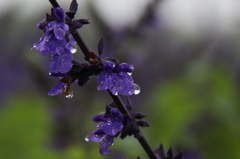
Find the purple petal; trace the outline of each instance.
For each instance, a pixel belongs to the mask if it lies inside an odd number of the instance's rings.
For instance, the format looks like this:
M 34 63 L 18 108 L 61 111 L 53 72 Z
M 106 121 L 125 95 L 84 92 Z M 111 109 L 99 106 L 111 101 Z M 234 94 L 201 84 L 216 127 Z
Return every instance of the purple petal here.
M 116 136 L 117 133 L 122 131 L 123 126 L 122 121 L 118 121 L 115 119 L 110 119 L 105 123 L 100 125 L 99 128 L 100 129 L 105 133 L 111 136 Z
M 50 91 L 48 94 L 49 96 L 53 96 L 59 94 L 63 92 L 63 89 L 66 84 L 62 82 L 60 82 L 54 86 Z
M 53 32 L 49 32 L 51 33 L 45 33 L 36 44 L 34 44 L 33 48 L 35 48 L 37 50 L 41 51 L 43 55 L 44 56 L 49 53 L 58 54 L 58 53 L 62 53 L 64 50 L 66 44 L 66 40 L 65 39 L 61 40 L 59 40 L 54 36 Z
M 50 64 L 50 68 L 51 72 L 56 73 L 60 72 L 61 73 L 67 73 L 72 67 L 73 56 L 69 50 L 65 49 L 65 52 L 61 54 L 52 54 L 51 62 Z
M 112 62 L 108 61 L 103 64 L 103 69 L 106 70 L 112 70 L 115 66 L 116 65 Z
M 98 85 L 98 90 L 106 90 L 112 88 L 114 85 L 113 81 L 114 75 L 114 73 L 110 70 L 104 70 L 99 74 L 98 78 L 98 82 L 99 86 Z
M 118 93 L 124 95 L 128 96 L 131 95 L 135 94 L 135 89 L 139 86 L 133 83 L 132 75 L 131 77 L 128 73 L 124 72 L 119 72 L 121 73 L 117 73 L 116 76 L 117 79 L 115 84 L 118 89 Z
M 56 28 L 55 30 L 54 28 L 54 33 L 55 37 L 59 40 L 63 40 L 65 37 L 65 32 L 60 28 Z
M 111 112 L 110 110 L 111 115 L 115 117 L 116 120 L 117 118 L 117 120 L 122 122 L 123 120 L 123 116 L 119 110 L 115 108 L 113 108 L 112 110 L 111 108 Z
M 97 130 L 91 134 L 88 138 L 89 141 L 97 142 L 101 142 L 106 135 L 102 130 Z
M 107 135 L 106 135 L 104 139 L 100 142 L 100 147 L 99 145 L 100 153 L 103 155 L 109 155 L 107 154 L 111 153 L 111 149 L 110 151 L 109 146 L 113 145 L 114 139 L 114 137 Z
M 46 26 L 45 22 L 39 22 L 37 25 L 38 28 L 42 30 L 44 30 Z
M 122 63 L 122 64 L 117 65 L 115 70 L 116 70 L 117 73 L 122 72 L 132 72 L 134 68 L 134 66 L 132 65 L 130 65 L 126 63 Z
M 106 122 L 107 120 L 107 118 L 104 118 L 103 115 L 95 115 L 92 119 L 93 121 L 98 122 Z
M 65 13 L 63 9 L 59 7 L 58 7 L 54 9 L 54 13 L 56 17 L 57 17 L 60 22 L 65 22 Z

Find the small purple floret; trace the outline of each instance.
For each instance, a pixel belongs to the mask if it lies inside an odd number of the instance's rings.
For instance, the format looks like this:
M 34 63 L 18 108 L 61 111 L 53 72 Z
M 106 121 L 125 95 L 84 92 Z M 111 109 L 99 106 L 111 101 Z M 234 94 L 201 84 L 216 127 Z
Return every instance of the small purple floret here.
M 42 52 L 42 55 L 52 54 L 51 55 L 50 71 L 53 73 L 67 73 L 72 68 L 72 64 L 73 58 L 72 52 L 75 52 L 76 48 L 75 50 L 74 44 L 76 43 L 74 39 L 71 35 L 68 35 L 69 31 L 69 28 L 67 24 L 65 24 L 65 13 L 63 9 L 59 7 L 54 9 L 54 15 L 55 15 L 57 19 L 49 22 L 46 24 L 43 22 L 38 23 L 38 28 L 45 31 L 45 32 L 38 42 L 34 44 L 33 48 Z
M 115 69 L 116 72 L 129 72 L 129 73 L 133 71 L 134 67 L 133 65 L 130 65 L 126 63 L 124 63 L 117 65 L 117 67 Z
M 66 43 L 65 36 L 68 33 L 69 29 L 69 28 L 67 24 L 65 24 L 65 12 L 60 8 L 56 8 L 54 11 L 55 14 L 57 18 L 57 20 L 52 21 L 48 23 L 45 29 L 46 29 L 44 34 L 36 44 L 34 44 L 34 48 L 37 50 L 41 51 L 43 55 L 45 55 L 49 53 L 52 54 L 58 54 L 63 52 L 59 51 L 64 49 L 58 49 L 60 48 L 65 48 Z M 38 26 L 38 28 L 42 29 L 43 27 L 43 23 L 39 23 Z
M 123 127 L 123 120 L 124 120 L 123 116 L 118 109 L 114 108 L 113 107 L 110 111 L 110 113 L 111 117 L 104 117 L 104 115 L 97 115 L 92 119 L 97 122 L 102 122 L 98 125 L 97 126 L 97 130 L 91 134 L 88 138 L 88 140 L 95 142 L 99 142 L 100 144 L 99 148 L 102 155 L 106 155 L 110 153 L 111 151 L 109 148 L 109 146 L 113 145 L 114 141 L 114 138 L 117 134 L 118 133 L 122 131 Z
M 131 75 L 130 75 L 134 68 L 133 65 L 130 65 L 126 63 L 124 63 L 114 66 L 116 65 L 112 62 L 108 61 L 103 64 L 103 69 L 101 73 L 100 73 L 98 77 L 98 81 L 99 87 L 98 85 L 98 90 L 105 90 L 109 89 L 110 90 L 112 94 L 116 95 L 119 94 L 128 96 L 131 95 L 137 94 L 135 90 L 139 88 L 139 86 L 134 83 L 132 82 L 134 82 Z

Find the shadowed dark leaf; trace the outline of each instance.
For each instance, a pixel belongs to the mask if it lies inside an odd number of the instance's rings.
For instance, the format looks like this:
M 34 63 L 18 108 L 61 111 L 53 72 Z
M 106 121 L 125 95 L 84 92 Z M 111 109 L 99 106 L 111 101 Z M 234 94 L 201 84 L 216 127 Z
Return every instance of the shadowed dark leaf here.
M 141 119 L 145 117 L 146 117 L 146 115 L 140 112 L 134 112 L 134 115 L 135 119 Z
M 76 0 L 72 0 L 71 4 L 70 5 L 69 11 L 76 13 L 78 9 L 78 4 Z
M 137 121 L 138 126 L 143 127 L 149 127 L 151 125 L 147 122 L 145 121 Z

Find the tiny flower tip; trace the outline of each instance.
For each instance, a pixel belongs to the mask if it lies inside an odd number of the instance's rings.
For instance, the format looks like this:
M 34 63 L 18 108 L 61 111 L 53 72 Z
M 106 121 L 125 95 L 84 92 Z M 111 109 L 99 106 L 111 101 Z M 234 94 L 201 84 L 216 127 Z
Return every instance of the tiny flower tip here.
M 41 29 L 39 30 L 44 30 L 45 26 L 45 22 L 40 22 L 37 24 L 37 28 Z
M 54 9 L 54 13 L 56 17 L 57 17 L 59 21 L 64 22 L 65 18 L 65 13 L 63 9 L 59 7 L 58 7 Z
M 106 69 L 113 69 L 115 66 L 116 65 L 112 62 L 108 61 L 104 63 L 103 68 Z

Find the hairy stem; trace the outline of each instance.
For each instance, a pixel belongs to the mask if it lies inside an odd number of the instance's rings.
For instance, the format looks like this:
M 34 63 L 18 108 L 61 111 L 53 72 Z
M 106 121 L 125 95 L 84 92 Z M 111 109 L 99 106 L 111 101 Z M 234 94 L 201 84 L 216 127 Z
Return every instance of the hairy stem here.
M 151 159 L 157 159 L 157 158 L 150 146 L 144 137 L 141 131 L 139 129 L 139 132 L 135 134 L 134 135 L 134 136 L 139 142 L 149 157 Z M 86 58 L 86 60 L 89 60 L 90 58 L 90 53 L 88 48 L 82 39 L 77 30 L 76 32 L 72 34 L 72 35 L 82 51 Z M 122 114 L 126 114 L 131 118 L 132 118 L 129 111 L 127 110 L 120 97 L 112 94 L 108 89 L 108 91 L 109 93 L 114 102 L 116 103 L 119 109 Z M 54 8 L 60 7 L 56 0 L 49 0 L 51 4 Z

